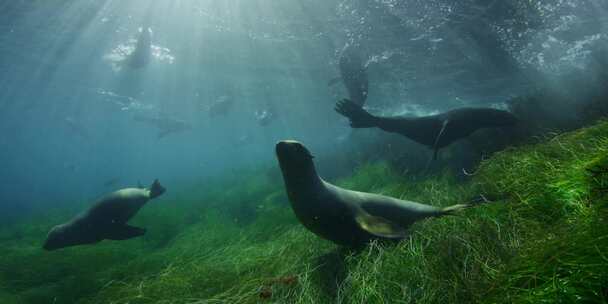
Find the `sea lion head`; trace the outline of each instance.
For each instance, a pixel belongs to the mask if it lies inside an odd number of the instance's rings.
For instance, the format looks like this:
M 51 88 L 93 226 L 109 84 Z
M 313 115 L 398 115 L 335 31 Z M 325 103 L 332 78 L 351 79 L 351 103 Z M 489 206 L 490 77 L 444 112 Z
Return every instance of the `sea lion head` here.
M 277 143 L 275 148 L 280 167 L 283 174 L 284 179 L 287 184 L 297 183 L 309 181 L 310 178 L 315 178 L 317 177 L 313 162 L 313 157 L 309 150 L 304 145 L 297 141 L 291 140 L 285 140 Z
M 53 227 L 47 235 L 47 238 L 43 245 L 43 248 L 50 251 L 82 243 L 77 235 L 75 235 L 68 225 L 64 224 Z

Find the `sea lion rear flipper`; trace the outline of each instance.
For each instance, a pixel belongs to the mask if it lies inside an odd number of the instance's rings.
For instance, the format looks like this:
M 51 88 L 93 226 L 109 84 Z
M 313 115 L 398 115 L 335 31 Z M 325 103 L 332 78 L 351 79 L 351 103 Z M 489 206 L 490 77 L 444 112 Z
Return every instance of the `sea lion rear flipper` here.
M 123 225 L 117 224 L 111 226 L 104 236 L 105 239 L 114 240 L 125 240 L 133 238 L 138 237 L 145 234 L 146 230 L 142 228 L 131 226 L 125 224 Z
M 160 183 L 158 179 L 157 180 L 156 178 L 150 187 L 150 198 L 155 198 L 163 194 L 166 190 Z
M 361 209 L 355 218 L 355 219 L 361 229 L 365 230 L 369 233 L 379 237 L 388 238 L 402 238 L 406 236 L 406 229 L 398 225 L 391 221 L 381 217 L 371 215 Z

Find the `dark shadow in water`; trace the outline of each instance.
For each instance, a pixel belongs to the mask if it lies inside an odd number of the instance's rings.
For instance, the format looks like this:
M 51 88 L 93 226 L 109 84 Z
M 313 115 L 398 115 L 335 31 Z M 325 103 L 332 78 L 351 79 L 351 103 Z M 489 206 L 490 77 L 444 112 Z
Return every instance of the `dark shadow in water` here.
M 332 251 L 318 257 L 315 263 L 315 267 L 318 271 L 315 272 L 316 280 L 319 285 L 319 289 L 321 290 L 331 298 L 334 299 L 338 296 L 338 288 L 342 283 L 346 277 L 347 273 L 345 259 L 350 253 L 351 255 L 353 251 L 341 248 L 337 248 Z
M 248 226 L 256 220 L 257 216 L 256 204 L 252 203 L 248 201 L 241 201 L 232 206 L 231 205 L 227 211 L 230 218 L 234 222 L 241 227 Z

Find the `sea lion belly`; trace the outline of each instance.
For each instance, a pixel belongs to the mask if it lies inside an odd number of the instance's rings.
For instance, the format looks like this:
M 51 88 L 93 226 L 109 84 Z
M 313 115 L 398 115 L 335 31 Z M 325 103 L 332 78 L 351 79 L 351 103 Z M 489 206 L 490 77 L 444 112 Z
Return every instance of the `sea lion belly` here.
M 373 236 L 361 228 L 354 218 L 355 216 L 351 206 L 339 201 L 328 192 L 321 196 L 309 197 L 305 196 L 295 198 L 291 201 L 294 212 L 299 221 L 309 230 L 318 236 L 322 238 L 344 246 L 356 246 L 373 238 Z

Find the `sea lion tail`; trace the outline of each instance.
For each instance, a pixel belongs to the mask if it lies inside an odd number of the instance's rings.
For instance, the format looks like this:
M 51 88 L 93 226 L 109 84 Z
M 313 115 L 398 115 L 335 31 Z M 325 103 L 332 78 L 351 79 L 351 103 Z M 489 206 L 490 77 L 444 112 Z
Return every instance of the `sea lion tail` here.
M 344 99 L 337 102 L 335 107 L 335 111 L 342 115 L 346 117 L 350 120 L 350 124 L 352 128 L 368 128 L 373 127 L 377 125 L 377 117 L 373 116 L 359 105 L 348 99 Z
M 441 210 L 443 215 L 453 215 L 464 209 L 475 207 L 479 205 L 487 203 L 491 203 L 492 201 L 487 199 L 483 194 L 479 194 L 468 201 L 468 203 L 462 204 L 458 204 L 446 207 Z
M 158 180 L 156 178 L 150 187 L 150 198 L 155 198 L 163 194 L 166 190 L 167 189 L 163 187 Z

